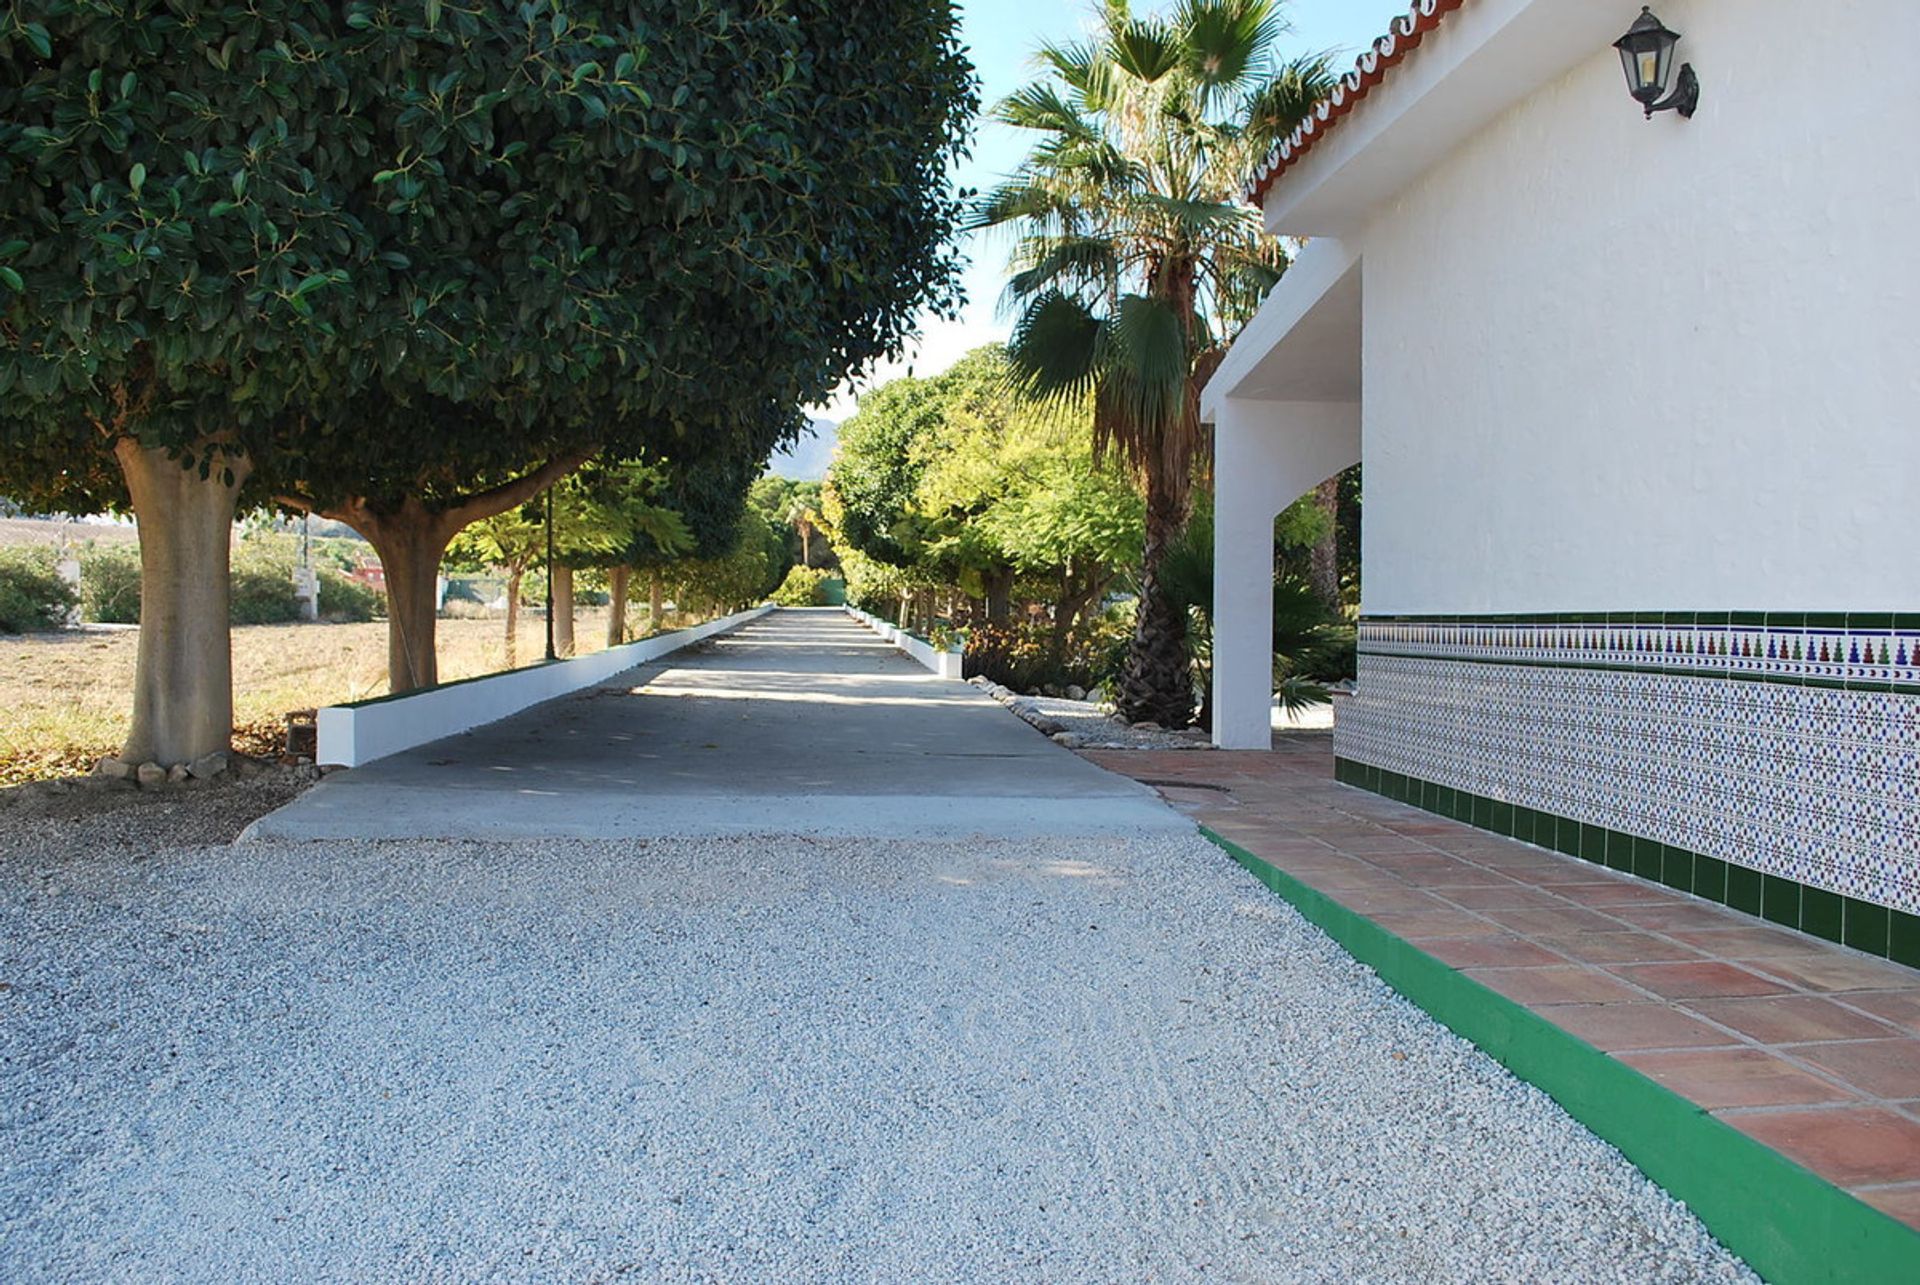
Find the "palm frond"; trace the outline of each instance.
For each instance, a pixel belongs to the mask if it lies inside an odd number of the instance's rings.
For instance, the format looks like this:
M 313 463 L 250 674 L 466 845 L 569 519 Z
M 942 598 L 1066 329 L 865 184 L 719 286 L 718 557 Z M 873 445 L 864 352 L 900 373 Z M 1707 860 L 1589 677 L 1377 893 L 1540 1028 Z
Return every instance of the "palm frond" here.
M 1111 25 L 1108 33 L 1113 63 L 1126 74 L 1146 84 L 1153 84 L 1179 68 L 1182 64 L 1180 35 L 1171 24 L 1159 19 L 1129 18 L 1123 22 Z
M 1181 316 L 1165 299 L 1136 293 L 1123 297 L 1100 331 L 1099 365 L 1102 377 L 1094 399 L 1094 441 L 1096 457 L 1118 456 L 1136 471 L 1167 476 L 1161 470 L 1176 457 L 1183 471 L 1192 461 L 1192 445 L 1186 442 L 1190 389 L 1190 356 Z
M 1272 0 L 1182 0 L 1172 21 L 1180 34 L 1186 69 L 1207 96 L 1234 86 L 1265 65 L 1273 48 L 1286 26 Z
M 1054 86 L 1044 82 L 1023 86 L 1007 96 L 994 109 L 995 120 L 1015 128 L 1050 132 L 1085 141 L 1098 141 L 1101 137 L 1100 130 L 1063 97 Z
M 1253 151 L 1256 164 L 1294 131 L 1332 90 L 1336 82 L 1329 53 L 1319 53 L 1302 56 L 1284 64 L 1266 81 L 1247 96 L 1239 111 L 1247 144 Z
M 1047 290 L 1033 299 L 1018 320 L 1007 347 L 1010 378 L 1018 392 L 1040 401 L 1083 397 L 1093 390 L 1100 372 L 1098 359 L 1103 325 L 1099 317 L 1079 301 L 1058 290 Z
M 1015 180 L 984 193 L 975 202 L 963 227 L 970 232 L 1024 220 L 1039 224 L 1070 223 L 1075 213 L 1073 206 L 1060 193 L 1045 185 L 1026 180 Z
M 1013 275 L 1007 287 L 1008 297 L 1028 298 L 1052 287 L 1077 295 L 1086 292 L 1105 296 L 1115 293 L 1122 266 L 1113 243 L 1109 238 L 1091 236 L 1044 236 L 1030 238 L 1022 245 L 1018 258 L 1029 266 Z

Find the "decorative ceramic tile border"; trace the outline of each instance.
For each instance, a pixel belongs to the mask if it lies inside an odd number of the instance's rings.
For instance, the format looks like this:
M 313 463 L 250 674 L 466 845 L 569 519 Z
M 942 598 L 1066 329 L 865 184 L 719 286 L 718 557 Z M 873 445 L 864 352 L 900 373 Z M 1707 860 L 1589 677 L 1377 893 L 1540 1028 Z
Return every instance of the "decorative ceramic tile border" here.
M 1920 913 L 1920 689 L 1898 680 L 1913 668 L 1920 632 L 1909 617 L 1775 617 L 1778 626 L 1711 617 L 1665 617 L 1362 621 L 1357 691 L 1344 704 L 1336 731 L 1337 754 L 1350 762 L 1508 806 L 1647 841 L 1775 878 L 1902 911 Z
M 1920 615 L 1881 613 L 1605 613 L 1601 614 L 1471 618 L 1370 618 L 1360 623 L 1360 650 L 1376 654 L 1500 663 L 1623 669 L 1639 672 L 1679 672 L 1715 677 L 1920 693 Z

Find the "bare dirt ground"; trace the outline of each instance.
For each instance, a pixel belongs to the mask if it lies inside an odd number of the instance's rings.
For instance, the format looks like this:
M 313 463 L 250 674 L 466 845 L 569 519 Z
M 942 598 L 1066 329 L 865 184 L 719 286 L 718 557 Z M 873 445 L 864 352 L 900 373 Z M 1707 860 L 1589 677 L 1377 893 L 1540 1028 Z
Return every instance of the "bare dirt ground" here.
M 79 522 L 34 518 L 0 518 L 0 547 L 26 545 L 58 545 L 64 537 L 80 546 L 92 541 L 102 545 L 137 543 L 137 531 L 133 525 L 101 522 Z
M 126 734 L 138 637 L 138 629 L 119 627 L 0 637 L 0 786 L 85 773 L 99 757 L 113 753 Z M 255 754 L 273 754 L 283 741 L 286 712 L 382 695 L 386 689 L 386 623 L 304 624 L 236 627 L 233 631 L 236 747 Z M 438 625 L 440 677 L 445 682 L 508 669 L 503 622 L 496 619 L 444 619 Z M 520 665 L 538 662 L 544 654 L 544 620 L 530 613 L 519 622 L 517 658 Z M 600 650 L 605 644 L 606 612 L 585 610 L 575 620 L 579 654 Z M 629 617 L 633 629 L 645 625 L 645 609 Z

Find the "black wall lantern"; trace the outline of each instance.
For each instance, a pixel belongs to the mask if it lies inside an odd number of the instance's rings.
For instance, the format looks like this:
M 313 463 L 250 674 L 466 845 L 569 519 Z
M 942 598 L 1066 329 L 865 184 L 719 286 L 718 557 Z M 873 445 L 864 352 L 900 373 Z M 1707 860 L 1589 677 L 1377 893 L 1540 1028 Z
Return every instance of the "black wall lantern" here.
M 1680 35 L 1666 28 L 1648 7 L 1644 6 L 1642 12 L 1625 35 L 1614 43 L 1619 52 L 1633 98 L 1643 106 L 1648 120 L 1657 111 L 1674 110 L 1688 119 L 1694 114 L 1699 98 L 1698 80 L 1690 64 L 1681 64 L 1678 73 L 1678 81 L 1670 95 L 1666 92 L 1673 79 L 1673 57 Z

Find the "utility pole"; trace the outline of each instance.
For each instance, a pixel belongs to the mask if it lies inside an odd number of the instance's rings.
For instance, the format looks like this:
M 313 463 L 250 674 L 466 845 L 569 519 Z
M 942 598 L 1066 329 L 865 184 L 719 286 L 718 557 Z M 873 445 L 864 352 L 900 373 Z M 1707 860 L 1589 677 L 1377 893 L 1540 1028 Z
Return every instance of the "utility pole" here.
M 553 490 L 551 486 L 546 490 L 546 595 L 547 601 L 545 621 L 545 658 L 549 661 L 556 660 L 554 621 L 553 572 L 554 548 L 554 525 Z

